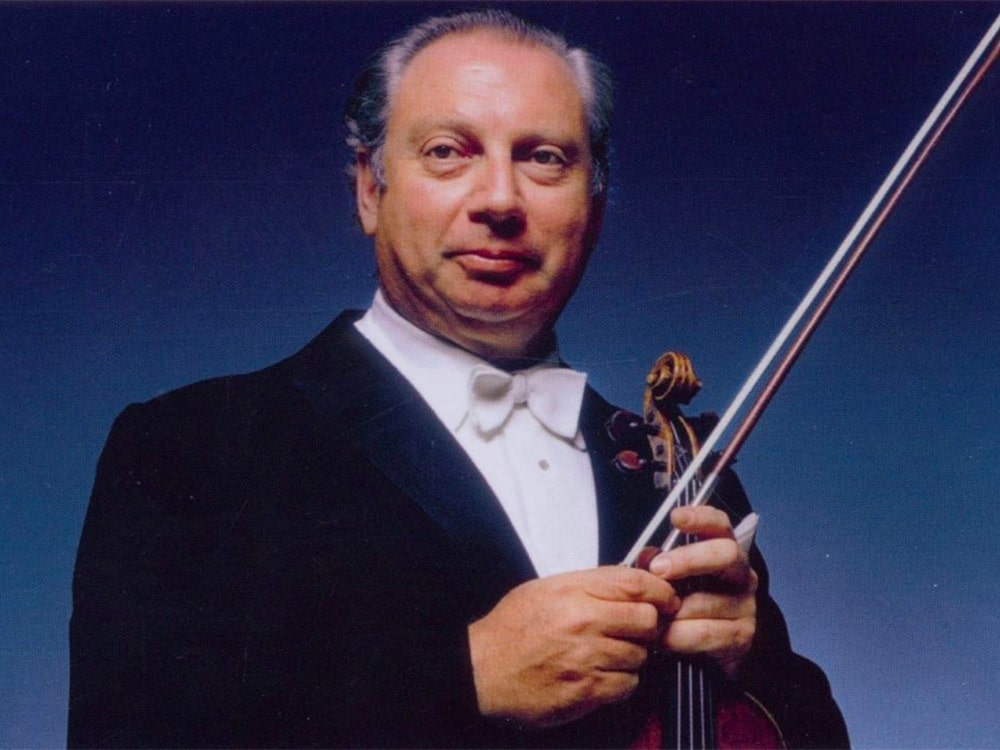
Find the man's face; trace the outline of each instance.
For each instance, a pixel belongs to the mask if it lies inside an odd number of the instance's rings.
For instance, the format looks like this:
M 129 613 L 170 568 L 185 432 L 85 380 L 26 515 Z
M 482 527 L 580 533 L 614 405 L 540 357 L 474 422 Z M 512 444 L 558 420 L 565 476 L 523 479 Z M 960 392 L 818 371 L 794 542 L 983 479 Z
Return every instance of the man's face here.
M 394 308 L 418 326 L 485 356 L 533 355 L 577 285 L 596 235 L 600 216 L 591 195 L 591 157 L 583 102 L 569 68 L 557 55 L 541 47 L 502 40 L 484 31 L 450 35 L 433 43 L 416 55 L 404 72 L 393 98 L 384 150 L 385 190 L 376 187 L 369 165 L 361 160 L 358 179 L 359 212 L 365 232 L 374 237 L 380 284 Z

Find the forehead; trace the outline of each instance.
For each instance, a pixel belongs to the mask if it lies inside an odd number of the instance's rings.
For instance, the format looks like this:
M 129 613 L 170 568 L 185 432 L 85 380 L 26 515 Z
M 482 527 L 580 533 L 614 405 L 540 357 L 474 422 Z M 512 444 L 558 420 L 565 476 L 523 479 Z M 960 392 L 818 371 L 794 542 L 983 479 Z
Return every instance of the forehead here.
M 489 108 L 492 113 L 505 113 L 542 120 L 559 118 L 575 128 L 584 116 L 584 105 L 579 85 L 568 63 L 554 51 L 537 43 L 509 38 L 494 30 L 474 30 L 451 34 L 433 42 L 416 54 L 402 72 L 392 97 L 390 120 L 406 119 L 418 113 L 433 114 L 476 112 Z

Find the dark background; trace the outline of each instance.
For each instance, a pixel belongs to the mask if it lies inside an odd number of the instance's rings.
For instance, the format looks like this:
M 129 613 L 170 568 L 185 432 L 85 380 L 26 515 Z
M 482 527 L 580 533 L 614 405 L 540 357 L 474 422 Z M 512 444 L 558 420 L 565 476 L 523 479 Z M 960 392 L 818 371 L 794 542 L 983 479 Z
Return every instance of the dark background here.
M 366 305 L 375 287 L 369 245 L 353 224 L 339 117 L 354 72 L 384 37 L 444 6 L 415 4 L 6 4 L 0 8 L 0 746 L 49 747 L 64 743 L 71 568 L 96 460 L 113 417 L 127 404 L 204 377 L 257 368 L 294 351 L 344 307 Z M 1000 686 L 1000 553 L 997 546 L 1000 401 L 997 396 L 1000 264 L 1000 72 L 991 74 L 910 191 L 740 457 L 739 470 L 763 517 L 760 538 L 798 650 L 825 665 L 858 747 L 990 747 L 1000 735 L 996 701 Z M 693 409 L 722 410 L 991 21 L 998 3 L 559 4 L 515 6 L 599 52 L 617 72 L 618 96 L 612 191 L 604 239 L 560 330 L 563 354 L 613 400 L 638 409 L 645 369 L 666 348 L 689 352 L 706 384 Z

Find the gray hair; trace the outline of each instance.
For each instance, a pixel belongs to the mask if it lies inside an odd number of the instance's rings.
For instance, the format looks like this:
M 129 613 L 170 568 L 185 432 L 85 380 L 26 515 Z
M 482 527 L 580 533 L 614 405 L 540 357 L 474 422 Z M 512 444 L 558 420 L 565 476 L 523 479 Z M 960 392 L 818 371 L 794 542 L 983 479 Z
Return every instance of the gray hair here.
M 413 27 L 387 45 L 370 60 L 359 76 L 345 110 L 345 124 L 348 132 L 347 143 L 356 154 L 367 153 L 377 184 L 385 188 L 383 152 L 392 97 L 407 66 L 419 52 L 433 42 L 450 34 L 487 29 L 509 40 L 539 45 L 554 52 L 567 63 L 577 83 L 585 108 L 592 158 L 592 192 L 596 197 L 606 190 L 609 169 L 608 158 L 610 122 L 613 104 L 611 78 L 606 66 L 584 49 L 571 47 L 561 35 L 502 10 L 484 9 L 431 18 Z

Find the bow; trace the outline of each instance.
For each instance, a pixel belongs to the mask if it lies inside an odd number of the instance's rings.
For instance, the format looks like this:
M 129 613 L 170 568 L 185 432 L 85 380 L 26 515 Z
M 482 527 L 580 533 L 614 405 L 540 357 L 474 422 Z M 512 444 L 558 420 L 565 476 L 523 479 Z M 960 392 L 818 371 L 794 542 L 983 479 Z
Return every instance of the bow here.
M 698 479 L 703 464 L 751 395 L 756 391 L 757 396 L 704 480 L 689 505 L 704 504 L 711 495 L 723 471 L 729 466 L 874 238 L 898 203 L 902 195 L 960 110 L 1000 54 L 1000 15 L 994 21 L 908 145 L 805 296 L 742 386 L 732 402 L 702 445 L 701 450 L 688 466 L 623 561 L 623 565 L 633 565 L 670 512 Z M 662 549 L 670 549 L 678 544 L 679 536 L 674 530 L 662 545 Z M 794 334 L 796 337 L 776 367 L 775 361 Z M 757 387 L 768 372 L 772 373 L 765 385 L 757 392 Z
M 513 373 L 509 373 L 484 365 L 475 365 L 469 377 L 469 413 L 474 425 L 484 434 L 489 435 L 504 425 L 516 405 L 525 404 L 534 416 L 548 431 L 572 441 L 577 435 L 580 408 L 586 383 L 586 375 L 566 368 L 544 367 Z

